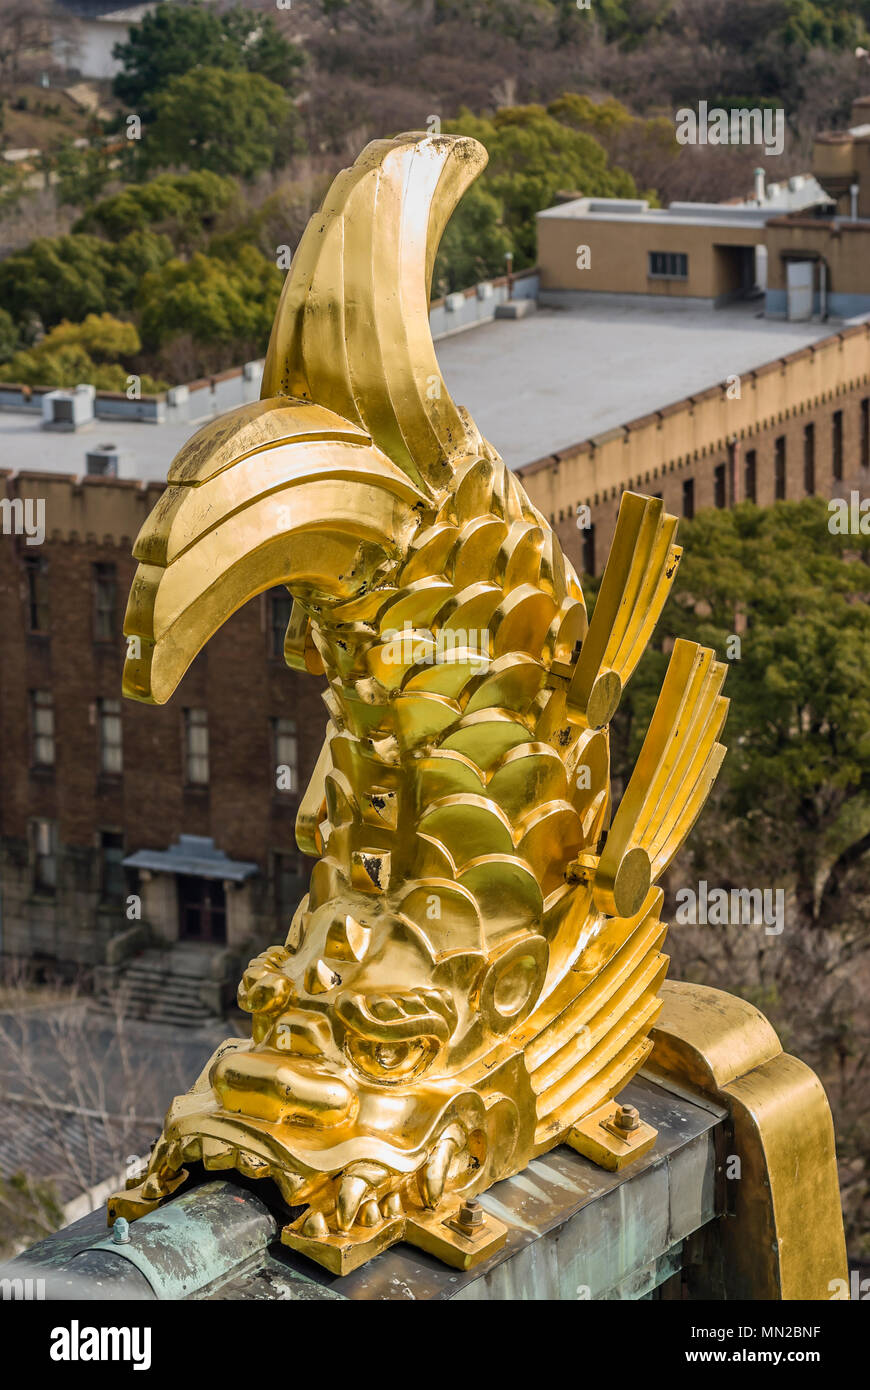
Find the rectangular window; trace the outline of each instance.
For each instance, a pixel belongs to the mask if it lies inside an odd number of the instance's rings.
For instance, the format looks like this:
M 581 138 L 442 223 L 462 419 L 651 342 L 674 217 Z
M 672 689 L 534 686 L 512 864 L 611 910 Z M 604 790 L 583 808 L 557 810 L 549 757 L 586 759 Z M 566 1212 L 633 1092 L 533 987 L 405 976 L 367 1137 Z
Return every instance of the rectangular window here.
M 28 624 L 28 630 L 32 632 L 47 633 L 49 626 L 49 613 L 47 563 L 44 558 L 39 556 L 26 556 L 24 560 L 26 584 L 26 593 Z
M 58 843 L 56 822 L 48 820 L 37 820 L 31 823 L 34 893 L 55 894 L 57 883 L 57 857 Z
M 120 898 L 125 896 L 126 887 L 125 874 L 123 866 L 124 851 L 122 834 L 114 832 L 100 831 L 101 868 L 101 895 L 103 899 Z
M 724 464 L 717 465 L 714 471 L 714 503 L 717 508 L 722 509 L 726 507 L 726 465 Z
M 299 772 L 298 765 L 298 741 L 295 721 L 285 718 L 273 718 L 271 722 L 272 730 L 273 754 L 277 791 L 295 793 L 298 789 Z
M 860 467 L 864 469 L 870 468 L 870 398 L 863 398 L 860 404 Z
M 757 499 L 756 462 L 756 450 L 751 450 L 746 453 L 744 461 L 744 498 L 755 503 Z
M 832 422 L 832 469 L 834 479 L 838 481 L 843 479 L 843 413 L 841 409 L 833 413 Z
M 55 727 L 53 694 L 49 691 L 32 691 L 31 698 L 32 761 L 35 766 L 47 767 L 55 765 Z
M 207 711 L 203 709 L 189 708 L 184 711 L 185 727 L 185 756 L 186 780 L 189 785 L 207 785 L 209 780 L 209 741 Z
M 269 620 L 269 653 L 272 658 L 283 660 L 285 637 L 290 618 L 293 600 L 287 589 L 282 586 L 270 591 L 268 608 Z
M 688 278 L 688 257 L 687 253 L 662 252 L 649 252 L 649 278 L 677 279 L 684 280 Z
M 682 488 L 682 508 L 683 516 L 689 520 L 693 519 L 695 507 L 694 496 L 694 481 L 692 478 L 684 480 Z
M 116 620 L 117 612 L 117 582 L 116 565 L 109 563 L 98 563 L 93 566 L 94 590 L 94 637 L 96 641 L 112 641 L 119 637 Z
M 775 445 L 774 470 L 775 474 L 775 497 L 778 501 L 786 498 L 786 441 L 785 436 L 776 437 Z
M 807 495 L 813 495 L 815 491 L 815 425 L 811 423 L 804 427 L 804 489 Z
M 595 524 L 591 523 L 582 531 L 582 571 L 593 577 L 595 573 Z
M 297 855 L 285 853 L 275 853 L 273 857 L 273 866 L 276 915 L 285 928 L 295 912 L 304 890 L 304 876 L 300 859 Z
M 116 699 L 99 699 L 98 704 L 99 763 L 101 772 L 110 775 L 119 775 L 123 769 L 121 700 Z

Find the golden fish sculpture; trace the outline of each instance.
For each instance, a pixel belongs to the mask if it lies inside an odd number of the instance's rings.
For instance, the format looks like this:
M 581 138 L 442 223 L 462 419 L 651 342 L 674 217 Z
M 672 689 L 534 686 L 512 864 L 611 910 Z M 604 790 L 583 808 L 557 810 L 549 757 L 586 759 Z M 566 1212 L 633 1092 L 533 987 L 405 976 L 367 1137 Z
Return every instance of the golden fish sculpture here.
M 126 696 L 163 704 L 217 627 L 257 593 L 285 584 L 295 600 L 284 651 L 289 665 L 328 677 L 326 740 L 297 817 L 297 844 L 317 861 L 286 938 L 249 964 L 238 1001 L 252 1016 L 252 1037 L 225 1041 L 190 1091 L 173 1102 L 144 1180 L 110 1200 L 110 1218 L 145 1214 L 178 1188 L 191 1162 L 273 1181 L 290 1210 L 282 1240 L 340 1274 L 405 1239 L 464 1269 L 497 1249 L 506 1231 L 472 1199 L 484 1189 L 564 1141 L 612 1168 L 648 1150 L 656 1133 L 613 1098 L 648 1056 L 666 964 L 657 880 L 692 827 L 722 760 L 723 669 L 709 650 L 678 640 L 635 771 L 612 818 L 608 724 L 659 617 L 677 566 L 676 521 L 657 500 L 626 493 L 591 622 L 577 577 L 546 519 L 443 384 L 427 319 L 434 257 L 447 217 L 487 157 L 474 139 L 411 133 L 372 143 L 336 181 L 301 241 L 276 314 L 260 401 L 234 410 L 200 430 L 172 463 L 167 488 L 135 543 L 139 564 L 127 610 Z

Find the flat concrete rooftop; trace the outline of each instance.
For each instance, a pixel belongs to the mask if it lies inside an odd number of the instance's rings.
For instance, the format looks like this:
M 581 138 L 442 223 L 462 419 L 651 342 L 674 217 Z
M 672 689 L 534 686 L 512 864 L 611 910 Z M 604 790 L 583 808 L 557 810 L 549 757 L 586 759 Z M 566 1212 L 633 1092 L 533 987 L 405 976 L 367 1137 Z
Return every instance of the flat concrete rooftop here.
M 654 207 L 645 199 L 579 197 L 543 210 L 536 215 L 542 219 L 643 223 L 655 225 L 680 225 L 716 226 L 724 228 L 739 226 L 762 227 L 771 216 L 792 212 L 808 211 L 815 207 L 830 204 L 831 198 L 812 175 L 800 175 L 783 182 L 767 184 L 761 202 L 754 198 L 724 203 L 674 202 L 666 207 Z
M 440 340 L 436 348 L 446 383 L 455 399 L 470 410 L 480 428 L 511 466 L 517 467 L 639 417 L 837 332 L 842 323 L 795 323 L 763 318 L 761 300 L 736 304 L 720 310 L 667 305 L 582 305 L 565 309 L 541 309 L 527 318 L 495 321 Z M 163 481 L 172 457 L 207 418 L 163 425 L 132 421 L 100 421 L 74 433 L 45 432 L 37 415 L 0 410 L 0 468 L 80 474 L 85 471 L 84 452 L 110 440 L 122 450 L 120 477 Z
M 761 300 L 721 309 L 610 304 L 563 309 L 540 309 L 532 317 L 514 322 L 497 321 L 438 345 L 439 358 L 448 388 L 457 400 L 468 407 L 482 431 L 514 468 L 649 413 L 837 332 L 839 324 L 795 323 L 762 318 Z

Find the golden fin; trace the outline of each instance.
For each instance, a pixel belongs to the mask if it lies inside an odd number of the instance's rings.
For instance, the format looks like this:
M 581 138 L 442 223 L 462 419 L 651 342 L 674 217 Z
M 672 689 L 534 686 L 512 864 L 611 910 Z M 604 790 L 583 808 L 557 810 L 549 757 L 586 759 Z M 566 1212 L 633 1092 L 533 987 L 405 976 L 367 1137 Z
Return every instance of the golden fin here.
M 694 823 L 721 764 L 725 750 L 717 741 L 727 713 L 728 701 L 719 694 L 727 668 L 714 660 L 712 651 L 680 638 L 675 644 L 662 688 L 636 765 L 608 835 L 592 887 L 598 910 L 620 916 L 632 915 L 654 881 L 668 865 Z
M 600 728 L 609 722 L 618 705 L 623 690 L 643 652 L 664 605 L 676 571 L 682 550 L 672 542 L 678 525 L 675 517 L 664 512 L 662 500 L 625 492 L 621 501 L 615 532 L 592 618 L 568 688 L 567 714 L 571 722 L 581 727 Z

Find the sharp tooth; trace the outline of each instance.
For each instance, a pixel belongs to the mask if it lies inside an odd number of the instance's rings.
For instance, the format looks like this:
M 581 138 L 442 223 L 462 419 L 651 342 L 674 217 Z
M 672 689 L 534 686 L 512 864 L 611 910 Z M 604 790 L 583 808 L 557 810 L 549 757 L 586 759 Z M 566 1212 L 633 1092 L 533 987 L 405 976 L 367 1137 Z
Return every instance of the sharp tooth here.
M 328 1235 L 328 1227 L 325 1216 L 322 1212 L 317 1211 L 309 1214 L 304 1223 L 302 1230 L 302 1234 L 311 1239 L 322 1239 Z
M 201 1141 L 199 1137 L 195 1136 L 185 1138 L 182 1142 L 182 1150 L 183 1158 L 187 1161 L 197 1161 L 201 1159 L 202 1154 Z
M 361 963 L 367 952 L 371 937 L 371 929 L 362 925 L 348 913 L 342 922 L 337 922 L 331 927 L 327 938 L 326 951 L 330 957 L 348 961 L 353 960 Z
M 166 1167 L 166 1161 L 169 1150 L 169 1145 L 162 1135 L 153 1148 L 150 1155 L 149 1168 L 152 1171 L 160 1171 Z
M 400 1195 L 396 1190 L 387 1196 L 382 1203 L 381 1208 L 382 1215 L 386 1218 L 395 1218 L 400 1217 L 403 1213 L 403 1208 Z
M 254 1178 L 261 1178 L 269 1175 L 269 1165 L 265 1160 L 245 1151 L 239 1151 L 237 1161 L 238 1170 L 244 1175 Z
M 306 976 L 305 985 L 309 993 L 313 995 L 328 992 L 341 984 L 341 977 L 328 966 L 323 959 L 319 959 L 310 966 Z
M 359 1215 L 359 1221 L 362 1226 L 371 1227 L 378 1225 L 381 1219 L 381 1215 L 377 1203 L 373 1198 L 363 1203 Z
M 369 1185 L 362 1177 L 346 1176 L 342 1180 L 339 1190 L 337 1204 L 337 1219 L 340 1228 L 345 1231 L 350 1230 L 362 1202 L 369 1190 Z
M 204 1137 L 202 1142 L 203 1165 L 208 1169 L 225 1169 L 234 1167 L 236 1152 L 232 1145 L 211 1137 Z
M 295 1205 L 299 1193 L 306 1183 L 306 1179 L 302 1174 L 285 1170 L 274 1169 L 272 1175 L 273 1179 L 277 1185 L 284 1200 L 289 1206 Z
M 173 1173 L 177 1172 L 181 1165 L 182 1159 L 182 1148 L 179 1142 L 172 1142 L 169 1147 L 166 1153 L 163 1166 Z
M 425 1205 L 431 1209 L 436 1207 L 442 1196 L 451 1160 L 458 1146 L 456 1140 L 451 1137 L 442 1137 L 435 1145 L 424 1168 L 421 1179 L 422 1194 Z
M 142 1196 L 147 1200 L 155 1200 L 163 1196 L 164 1190 L 157 1173 L 153 1173 L 146 1178 L 142 1184 L 141 1189 Z

